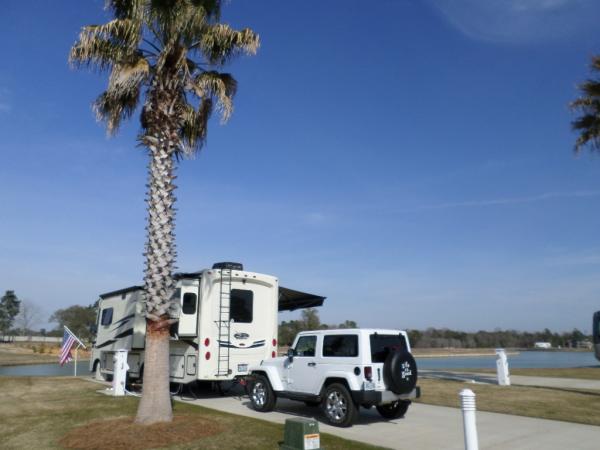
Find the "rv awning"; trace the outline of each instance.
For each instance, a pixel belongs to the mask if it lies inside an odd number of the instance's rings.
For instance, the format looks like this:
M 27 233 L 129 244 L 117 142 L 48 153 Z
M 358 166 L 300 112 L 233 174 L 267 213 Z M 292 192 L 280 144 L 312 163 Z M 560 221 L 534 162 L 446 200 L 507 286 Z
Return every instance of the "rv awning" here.
M 306 293 L 279 286 L 279 300 L 278 311 L 291 311 L 299 309 L 322 306 L 326 297 Z

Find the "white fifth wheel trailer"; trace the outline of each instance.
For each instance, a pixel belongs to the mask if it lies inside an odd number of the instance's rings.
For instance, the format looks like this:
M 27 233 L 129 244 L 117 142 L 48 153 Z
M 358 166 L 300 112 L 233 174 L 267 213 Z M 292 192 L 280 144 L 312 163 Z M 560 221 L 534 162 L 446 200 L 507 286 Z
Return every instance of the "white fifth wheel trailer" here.
M 180 303 L 179 320 L 171 329 L 170 356 L 171 381 L 184 384 L 197 380 L 216 381 L 231 380 L 248 374 L 248 367 L 276 356 L 277 350 L 278 311 L 292 310 L 323 305 L 324 297 L 305 293 L 278 286 L 278 279 L 273 276 L 245 271 L 239 263 L 216 263 L 213 268 L 191 273 L 176 274 L 177 286 L 174 296 Z M 116 350 L 128 350 L 129 378 L 140 379 L 143 373 L 146 325 L 143 288 L 138 285 L 100 295 L 98 310 L 96 338 L 92 348 L 90 369 L 99 379 L 113 374 L 113 357 Z

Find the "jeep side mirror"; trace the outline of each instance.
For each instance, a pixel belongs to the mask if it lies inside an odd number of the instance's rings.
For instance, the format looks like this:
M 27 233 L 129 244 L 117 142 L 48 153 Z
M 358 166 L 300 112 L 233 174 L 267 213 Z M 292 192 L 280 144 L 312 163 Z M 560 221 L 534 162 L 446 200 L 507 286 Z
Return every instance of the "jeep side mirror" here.
M 290 361 L 294 359 L 293 358 L 295 355 L 295 350 L 293 348 L 289 348 L 287 352 L 287 356 Z

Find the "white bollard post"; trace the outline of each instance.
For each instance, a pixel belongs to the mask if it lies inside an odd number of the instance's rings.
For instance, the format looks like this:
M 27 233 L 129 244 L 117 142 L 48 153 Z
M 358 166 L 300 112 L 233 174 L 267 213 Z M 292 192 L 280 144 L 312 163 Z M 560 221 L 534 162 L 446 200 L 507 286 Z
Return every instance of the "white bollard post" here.
M 476 394 L 469 389 L 463 389 L 459 394 L 463 416 L 464 433 L 465 441 L 465 450 L 478 450 L 478 438 L 476 426 L 476 399 L 475 401 Z
M 497 377 L 498 385 L 503 386 L 508 386 L 511 384 L 507 356 L 504 349 L 496 349 L 497 361 L 496 359 L 497 371 Z

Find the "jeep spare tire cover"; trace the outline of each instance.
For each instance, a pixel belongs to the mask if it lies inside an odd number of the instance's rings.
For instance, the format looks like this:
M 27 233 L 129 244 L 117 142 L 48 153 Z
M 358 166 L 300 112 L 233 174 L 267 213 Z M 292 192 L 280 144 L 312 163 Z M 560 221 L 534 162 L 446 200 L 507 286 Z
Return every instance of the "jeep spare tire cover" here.
M 383 370 L 384 374 L 384 380 L 388 389 L 397 394 L 405 394 L 409 393 L 415 388 L 417 381 L 417 365 L 412 355 L 408 351 L 400 351 L 390 352 L 385 361 Z

